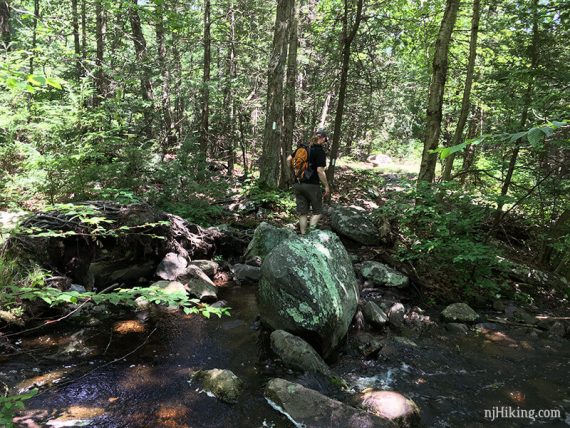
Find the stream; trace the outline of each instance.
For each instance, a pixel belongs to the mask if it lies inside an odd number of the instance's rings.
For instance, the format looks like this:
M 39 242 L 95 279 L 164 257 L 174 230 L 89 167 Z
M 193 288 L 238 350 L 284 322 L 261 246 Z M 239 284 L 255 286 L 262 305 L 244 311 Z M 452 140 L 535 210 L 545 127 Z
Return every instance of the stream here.
M 41 393 L 26 402 L 26 409 L 17 417 L 17 427 L 55 427 L 78 426 L 103 427 L 291 427 L 291 422 L 268 405 L 263 397 L 263 388 L 271 377 L 282 377 L 327 392 L 320 379 L 283 369 L 270 358 L 256 322 L 257 311 L 254 287 L 232 285 L 220 290 L 220 298 L 226 300 L 231 308 L 231 317 L 205 319 L 200 316 L 162 311 L 153 314 L 141 313 L 91 326 L 64 325 L 40 334 L 22 338 L 19 344 L 24 352 L 0 356 L 0 381 L 12 388 L 12 392 L 23 392 L 38 384 Z M 346 381 L 353 393 L 368 387 L 395 390 L 412 398 L 420 406 L 423 427 L 506 427 L 529 426 L 570 427 L 570 342 L 529 336 L 526 332 L 491 324 L 482 326 L 466 335 L 449 333 L 439 325 L 416 337 L 388 336 L 379 355 L 367 359 L 353 352 L 346 352 L 330 365 L 332 370 Z M 213 368 L 230 369 L 243 380 L 245 387 L 238 404 L 230 405 L 211 397 L 190 380 L 192 371 Z M 485 410 L 504 408 L 559 410 L 558 418 L 499 418 L 493 421 L 485 416 Z M 337 399 L 347 393 L 333 392 Z M 348 336 L 359 333 L 354 327 Z

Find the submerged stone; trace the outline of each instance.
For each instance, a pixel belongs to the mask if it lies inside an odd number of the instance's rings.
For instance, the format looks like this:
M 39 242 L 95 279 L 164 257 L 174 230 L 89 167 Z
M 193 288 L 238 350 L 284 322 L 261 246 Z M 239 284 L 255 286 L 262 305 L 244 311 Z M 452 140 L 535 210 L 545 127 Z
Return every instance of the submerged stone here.
M 228 403 L 237 403 L 239 397 L 243 388 L 243 382 L 230 370 L 213 369 L 209 370 L 199 371 L 195 373 L 194 378 L 202 380 L 204 389 L 212 393 L 217 398 Z
M 387 427 L 396 427 L 391 421 L 352 407 L 341 402 L 330 398 L 316 391 L 306 388 L 301 385 L 287 381 L 283 379 L 276 378 L 269 382 L 265 390 L 265 398 L 272 407 L 289 418 L 295 427 L 327 427 L 360 428 Z
M 272 251 L 262 265 L 258 294 L 259 309 L 262 321 L 274 329 L 281 329 L 306 339 L 325 357 L 329 355 L 345 335 L 357 309 L 358 297 L 358 287 L 349 257 L 339 238 L 333 232 L 318 230 L 310 233 L 304 237 L 297 237 L 283 242 Z

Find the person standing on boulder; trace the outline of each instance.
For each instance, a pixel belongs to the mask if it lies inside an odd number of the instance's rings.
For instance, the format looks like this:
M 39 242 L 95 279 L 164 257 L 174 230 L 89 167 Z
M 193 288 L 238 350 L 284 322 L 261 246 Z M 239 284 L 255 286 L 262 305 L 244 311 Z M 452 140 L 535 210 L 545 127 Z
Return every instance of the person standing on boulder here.
M 296 211 L 299 216 L 300 231 L 301 235 L 306 234 L 308 223 L 312 229 L 316 227 L 321 217 L 322 213 L 323 198 L 327 196 L 330 191 L 325 171 L 326 161 L 326 153 L 322 145 L 328 141 L 328 136 L 325 130 L 319 128 L 315 134 L 316 139 L 309 147 L 301 146 L 294 151 L 287 159 L 289 163 L 298 158 L 297 154 L 300 149 L 307 150 L 308 156 L 306 170 L 301 177 L 296 177 L 293 188 L 296 198 Z M 312 215 L 309 223 L 308 215 L 312 210 Z M 320 182 L 324 187 L 324 193 L 321 188 Z

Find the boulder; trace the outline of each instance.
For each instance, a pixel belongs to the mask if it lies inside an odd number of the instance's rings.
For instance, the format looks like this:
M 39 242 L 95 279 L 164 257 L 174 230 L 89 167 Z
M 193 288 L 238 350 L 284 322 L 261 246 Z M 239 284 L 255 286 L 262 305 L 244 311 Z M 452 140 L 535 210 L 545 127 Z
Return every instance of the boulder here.
M 188 292 L 192 295 L 204 301 L 213 301 L 217 300 L 217 288 L 208 276 L 199 268 L 193 265 L 189 265 L 186 269 L 183 275 L 179 277 L 180 282 L 184 283 L 188 289 Z
M 362 263 L 361 269 L 361 273 L 364 279 L 371 281 L 375 286 L 387 286 L 391 287 L 404 288 L 409 285 L 409 278 L 388 266 L 378 262 L 372 261 L 367 261 Z
M 390 308 L 387 313 L 388 319 L 391 325 L 397 328 L 402 328 L 404 324 L 405 314 L 406 311 L 404 305 L 400 303 L 394 303 Z
M 297 235 L 292 230 L 283 228 L 278 228 L 263 221 L 255 230 L 253 237 L 248 246 L 245 253 L 245 259 L 248 260 L 257 257 L 263 259 L 276 247 L 282 242 Z
M 215 276 L 215 275 L 218 271 L 220 265 L 216 262 L 211 260 L 194 260 L 189 263 L 189 264 L 197 267 L 203 271 L 207 276 L 211 278 Z
M 383 327 L 388 321 L 388 317 L 382 309 L 375 303 L 371 301 L 367 301 L 362 307 L 362 312 L 366 321 L 370 324 L 375 327 Z
M 156 271 L 156 276 L 164 280 L 172 281 L 176 280 L 179 276 L 183 274 L 189 262 L 183 257 L 178 254 L 170 252 L 172 253 L 167 253 L 163 259 L 159 264 Z
M 420 412 L 419 408 L 412 400 L 397 392 L 365 389 L 358 397 L 360 407 L 376 415 L 392 421 L 399 427 L 404 428 L 410 428 L 419 426 L 420 422 Z
M 276 330 L 271 333 L 270 338 L 271 348 L 281 359 L 285 366 L 296 369 L 308 372 L 314 372 L 323 374 L 329 377 L 333 376 L 328 366 L 311 346 L 306 341 L 283 330 Z
M 385 165 L 393 164 L 393 161 L 391 157 L 387 155 L 383 154 L 374 154 L 376 155 L 371 155 L 367 157 L 367 162 L 374 164 L 374 166 L 378 166 Z
M 339 234 L 349 238 L 364 245 L 378 245 L 381 243 L 377 228 L 372 221 L 368 218 L 364 212 L 352 207 L 334 207 L 331 211 L 331 226 L 333 230 Z
M 261 320 L 275 330 L 284 330 L 308 340 L 326 359 L 345 335 L 356 311 L 358 300 L 358 287 L 350 259 L 339 238 L 331 231 L 315 230 L 304 236 L 284 241 L 271 252 L 262 265 L 258 293 L 258 301 Z
M 243 382 L 230 370 L 213 369 L 209 370 L 199 371 L 194 374 L 193 378 L 202 381 L 202 385 L 204 390 L 208 391 L 217 398 L 225 402 L 233 404 L 237 402 L 243 388 Z
M 261 269 L 260 267 L 243 264 L 236 264 L 231 267 L 231 270 L 234 276 L 234 280 L 239 283 L 256 283 L 260 280 L 261 274 Z
M 476 321 L 480 316 L 468 305 L 464 303 L 453 303 L 448 306 L 442 311 L 441 315 L 442 319 L 448 322 L 468 323 L 472 323 Z
M 385 427 L 396 427 L 393 423 L 388 420 L 352 407 L 327 397 L 315 391 L 282 379 L 277 378 L 271 380 L 267 385 L 265 391 L 265 398 L 272 407 L 289 418 L 296 427 L 327 427 L 360 428 Z
M 358 353 L 367 358 L 377 355 L 379 351 L 383 348 L 384 344 L 384 340 L 380 337 L 366 332 L 359 332 L 353 336 L 355 346 Z

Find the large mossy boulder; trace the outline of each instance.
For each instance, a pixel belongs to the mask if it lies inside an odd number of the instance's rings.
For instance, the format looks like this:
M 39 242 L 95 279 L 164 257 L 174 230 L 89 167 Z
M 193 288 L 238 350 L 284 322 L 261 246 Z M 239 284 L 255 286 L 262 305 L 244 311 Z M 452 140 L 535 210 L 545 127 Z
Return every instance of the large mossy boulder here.
M 275 330 L 284 330 L 308 340 L 326 359 L 345 335 L 357 308 L 358 300 L 358 292 L 357 283 L 349 256 L 340 240 L 333 232 L 317 230 L 310 233 L 304 237 L 297 237 L 284 241 L 271 252 L 262 265 L 258 294 L 259 309 L 262 321 Z
M 256 229 L 252 238 L 245 252 L 245 259 L 250 260 L 258 257 L 263 259 L 277 246 L 282 242 L 296 235 L 292 230 L 277 227 L 263 221 Z
M 334 207 L 331 211 L 331 226 L 333 230 L 339 234 L 364 245 L 379 245 L 381 241 L 377 228 L 374 224 L 368 217 L 365 212 L 352 207 L 340 207 Z

